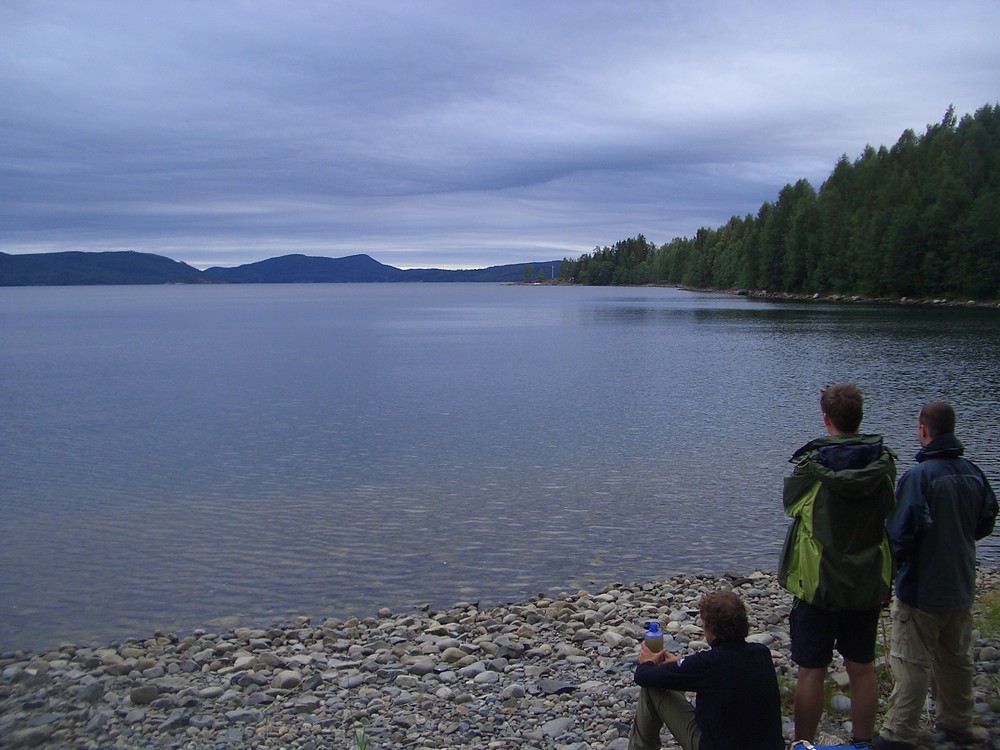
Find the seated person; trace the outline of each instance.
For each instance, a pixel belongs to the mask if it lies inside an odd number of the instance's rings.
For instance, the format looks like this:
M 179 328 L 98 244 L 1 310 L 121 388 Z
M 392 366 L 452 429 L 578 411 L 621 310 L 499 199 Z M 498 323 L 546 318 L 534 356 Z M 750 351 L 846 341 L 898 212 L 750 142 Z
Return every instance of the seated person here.
M 664 650 L 655 653 L 642 643 L 634 678 L 641 690 L 629 741 L 629 750 L 658 750 L 661 746 L 660 731 L 664 723 L 685 750 L 784 750 L 786 745 L 782 733 L 780 696 L 774 666 L 769 649 L 762 645 L 745 642 L 749 629 L 746 607 L 737 595 L 727 590 L 707 593 L 698 603 L 705 639 L 712 648 L 681 658 Z M 694 692 L 697 698 L 694 706 L 684 697 L 683 692 Z

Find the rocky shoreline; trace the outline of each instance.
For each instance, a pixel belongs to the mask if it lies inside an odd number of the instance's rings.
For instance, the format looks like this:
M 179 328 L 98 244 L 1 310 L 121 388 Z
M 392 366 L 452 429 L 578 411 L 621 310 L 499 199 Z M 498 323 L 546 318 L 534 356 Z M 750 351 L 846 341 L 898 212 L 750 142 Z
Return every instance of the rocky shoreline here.
M 226 633 L 198 631 L 186 636 L 160 633 L 91 649 L 68 644 L 48 653 L 0 653 L 0 746 L 99 749 L 168 748 L 192 750 L 362 748 L 457 748 L 593 750 L 625 750 L 637 689 L 630 678 L 645 621 L 661 621 L 670 650 L 684 652 L 705 648 L 695 605 L 706 590 L 734 588 L 749 606 L 752 639 L 770 646 L 785 697 L 793 692 L 795 666 L 790 664 L 787 619 L 791 600 L 768 571 L 746 576 L 681 575 L 660 581 L 537 597 L 523 603 L 481 608 L 472 602 L 460 602 L 447 609 L 397 613 L 381 609 L 376 616 L 310 623 L 307 619 L 267 628 L 241 627 Z M 976 645 L 977 731 L 984 747 L 1000 748 L 1000 642 L 978 639 Z M 841 666 L 833 671 L 834 693 L 822 724 L 822 741 L 830 745 L 850 738 L 845 674 Z M 1000 589 L 1000 571 L 980 571 L 981 589 Z M 791 737 L 790 708 L 785 710 L 786 736 Z
M 858 294 L 782 292 L 763 289 L 705 289 L 680 285 L 676 288 L 691 291 L 716 292 L 762 299 L 799 302 L 806 301 L 864 303 L 911 306 L 962 307 L 974 307 L 995 308 L 1000 307 L 1000 301 L 993 300 L 955 299 L 940 297 L 935 298 L 901 297 L 871 297 Z

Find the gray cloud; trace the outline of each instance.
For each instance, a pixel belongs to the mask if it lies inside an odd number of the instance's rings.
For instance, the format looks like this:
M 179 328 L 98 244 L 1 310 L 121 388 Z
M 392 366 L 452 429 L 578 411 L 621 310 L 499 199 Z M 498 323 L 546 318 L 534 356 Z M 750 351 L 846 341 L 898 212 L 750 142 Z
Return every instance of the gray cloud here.
M 203 266 L 240 264 L 287 252 L 337 256 L 361 251 L 397 266 L 468 267 L 571 256 L 640 232 L 660 243 L 756 210 L 786 183 L 805 176 L 818 188 L 842 153 L 854 159 L 868 143 L 892 145 L 906 127 L 920 131 L 953 104 L 960 115 L 996 101 L 1000 50 L 994 42 L 1000 5 L 978 2 L 698 4 L 660 3 L 369 0 L 365 2 L 222 0 L 210 3 L 167 0 L 11 0 L 0 9 L 0 252 L 135 248 Z

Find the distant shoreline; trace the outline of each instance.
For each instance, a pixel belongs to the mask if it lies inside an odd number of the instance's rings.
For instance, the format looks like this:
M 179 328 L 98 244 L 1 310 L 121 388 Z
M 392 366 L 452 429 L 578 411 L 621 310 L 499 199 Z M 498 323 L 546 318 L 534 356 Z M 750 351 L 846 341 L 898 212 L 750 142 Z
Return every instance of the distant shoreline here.
M 682 286 L 678 287 L 688 291 L 716 292 L 759 299 L 797 301 L 806 301 L 880 304 L 916 306 L 964 307 L 1000 308 L 1000 302 L 969 300 L 963 301 L 944 298 L 913 298 L 904 296 L 899 298 L 879 297 L 868 297 L 861 295 L 834 294 L 774 292 L 766 290 L 733 289 L 727 290 L 701 289 Z
M 608 288 L 628 289 L 633 288 L 672 288 L 691 292 L 714 293 L 777 301 L 857 303 L 916 306 L 963 307 L 1000 308 L 1000 301 L 958 300 L 945 298 L 883 297 L 870 297 L 862 295 L 782 292 L 740 288 L 722 289 L 694 287 L 680 284 L 657 284 L 636 285 L 602 285 Z M 536 286 L 579 286 L 575 284 L 557 279 L 540 281 L 534 280 L 503 282 L 509 285 Z

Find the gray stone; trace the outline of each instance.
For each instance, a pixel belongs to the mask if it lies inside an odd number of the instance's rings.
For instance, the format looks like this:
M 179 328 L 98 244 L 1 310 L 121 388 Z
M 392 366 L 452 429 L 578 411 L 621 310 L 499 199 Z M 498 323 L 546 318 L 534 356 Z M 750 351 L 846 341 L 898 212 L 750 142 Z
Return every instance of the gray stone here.
M 258 723 L 262 717 L 261 711 L 250 709 L 236 709 L 225 713 L 225 717 L 232 723 Z
M 261 665 L 272 668 L 285 666 L 285 661 L 271 651 L 266 651 L 257 655 L 257 658 Z
M 133 705 L 146 705 L 150 703 L 159 695 L 159 691 L 157 687 L 153 685 L 144 684 L 132 687 L 129 692 L 129 698 Z
M 237 728 L 231 728 L 225 732 L 224 738 L 224 742 L 230 745 L 241 745 L 244 739 L 244 730 Z
M 271 683 L 272 687 L 283 689 L 291 689 L 299 686 L 302 681 L 302 674 L 295 670 L 284 670 L 277 673 Z
M 460 676 L 467 679 L 475 678 L 479 674 L 487 670 L 484 662 L 476 662 L 458 670 L 459 677 Z
M 54 724 L 64 717 L 64 713 L 46 712 L 44 713 L 35 713 L 31 714 L 28 720 L 29 727 L 37 727 L 48 726 Z
M 558 680 L 550 679 L 544 679 L 538 681 L 538 686 L 542 693 L 546 695 L 553 695 L 571 692 L 577 689 L 574 684 Z
M 829 704 L 831 711 L 841 714 L 849 714 L 851 707 L 851 699 L 847 696 L 840 694 L 835 694 L 830 699 Z
M 296 700 L 293 704 L 293 710 L 297 713 L 312 713 L 318 710 L 321 704 L 318 698 L 314 697 L 304 697 Z
M 608 630 L 603 633 L 602 637 L 606 643 L 613 647 L 616 647 L 622 644 L 627 638 L 618 632 Z
M 364 684 L 365 679 L 363 675 L 359 673 L 347 675 L 340 679 L 339 684 L 340 688 L 347 690 L 359 687 L 360 685 Z
M 407 671 L 413 675 L 422 676 L 432 673 L 436 667 L 436 663 L 429 661 L 421 661 L 412 664 L 407 667 Z
M 571 717 L 563 717 L 550 720 L 542 724 L 541 731 L 544 736 L 556 737 L 568 731 L 574 725 L 574 719 Z
M 52 728 L 47 726 L 41 727 L 33 727 L 15 730 L 9 737 L 11 747 L 36 747 L 47 742 L 53 732 Z
M 313 691 L 323 683 L 323 677 L 318 674 L 314 674 L 303 681 L 300 687 L 304 691 Z
M 172 711 L 169 715 L 159 726 L 159 730 L 166 732 L 172 731 L 188 725 L 190 716 L 186 710 L 178 708 Z
M 442 652 L 441 657 L 445 662 L 454 663 L 464 659 L 468 654 L 459 648 L 455 647 L 449 647 Z
M 111 721 L 114 717 L 114 713 L 109 709 L 103 708 L 96 711 L 89 721 L 86 726 L 86 731 L 91 734 L 95 734 L 104 729 Z
M 177 707 L 176 699 L 170 695 L 162 695 L 149 703 L 150 708 L 161 710 L 171 710 Z
M 515 699 L 519 699 L 526 696 L 526 691 L 523 685 L 519 684 L 513 684 L 505 687 L 501 692 L 501 698 L 506 699 L 514 698 Z

